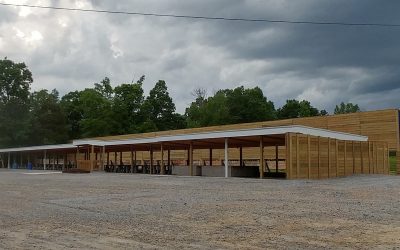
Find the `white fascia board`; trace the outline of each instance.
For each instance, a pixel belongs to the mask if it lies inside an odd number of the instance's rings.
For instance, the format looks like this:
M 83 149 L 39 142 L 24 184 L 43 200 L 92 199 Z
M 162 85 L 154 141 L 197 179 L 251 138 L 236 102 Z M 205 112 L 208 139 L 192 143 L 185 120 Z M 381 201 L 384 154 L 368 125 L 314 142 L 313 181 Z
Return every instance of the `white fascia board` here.
M 77 147 L 72 144 L 60 144 L 58 145 L 50 145 L 36 146 L 28 147 L 14 148 L 0 149 L 0 153 L 12 152 L 31 151 L 39 151 L 50 150 L 69 149 L 73 149 Z
M 101 145 L 108 146 L 124 145 L 137 144 L 144 144 L 166 142 L 179 141 L 202 140 L 207 139 L 230 138 L 240 137 L 276 135 L 290 133 L 299 133 L 307 135 L 326 137 L 342 140 L 361 141 L 367 141 L 369 137 L 346 133 L 330 131 L 331 130 L 317 129 L 303 126 L 299 126 L 291 126 L 271 127 L 251 129 L 237 130 L 221 131 L 202 133 L 186 134 L 166 136 L 147 138 L 133 139 L 109 141 L 103 141 Z
M 82 139 L 84 140 L 75 140 L 73 141 L 73 145 L 78 146 L 87 145 L 100 146 L 104 146 L 104 141 L 97 140 L 93 140 L 87 139 L 89 140 Z

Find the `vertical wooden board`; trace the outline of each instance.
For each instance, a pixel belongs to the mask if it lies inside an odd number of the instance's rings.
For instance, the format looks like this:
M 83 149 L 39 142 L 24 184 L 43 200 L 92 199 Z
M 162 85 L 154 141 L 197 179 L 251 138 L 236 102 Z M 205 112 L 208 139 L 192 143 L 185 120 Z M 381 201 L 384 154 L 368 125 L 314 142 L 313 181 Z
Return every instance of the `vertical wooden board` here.
M 338 141 L 338 168 L 339 166 L 338 172 L 338 176 L 341 177 L 345 176 L 345 142 L 343 141 Z
M 307 136 L 302 135 L 300 136 L 299 137 L 299 154 L 300 158 L 299 159 L 299 178 L 303 179 L 307 179 L 308 177 L 308 151 L 307 140 L 308 142 Z
M 361 155 L 360 151 L 361 151 L 360 143 L 358 142 L 354 142 L 354 173 L 356 174 L 360 174 L 362 173 L 361 168 L 362 163 L 361 162 Z
M 310 148 L 311 158 L 310 156 L 311 162 L 311 170 L 310 168 L 311 179 L 318 179 L 318 137 L 311 137 L 310 140 Z
M 320 154 L 319 152 L 320 158 L 319 177 L 322 178 L 328 178 L 328 138 L 326 138 L 320 137 Z

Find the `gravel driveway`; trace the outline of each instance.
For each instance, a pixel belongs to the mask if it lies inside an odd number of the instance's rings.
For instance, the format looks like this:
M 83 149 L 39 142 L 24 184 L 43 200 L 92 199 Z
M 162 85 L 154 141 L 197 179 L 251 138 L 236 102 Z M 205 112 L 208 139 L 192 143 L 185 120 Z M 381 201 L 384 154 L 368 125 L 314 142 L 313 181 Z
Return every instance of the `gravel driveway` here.
M 35 172 L 0 170 L 0 249 L 57 249 L 68 248 L 91 249 L 178 249 L 291 249 L 296 248 L 319 249 L 323 248 L 342 249 L 400 249 L 400 176 L 366 175 L 318 181 L 260 180 L 256 179 L 155 176 L 144 175 L 95 173 L 91 174 L 64 174 L 48 172 Z

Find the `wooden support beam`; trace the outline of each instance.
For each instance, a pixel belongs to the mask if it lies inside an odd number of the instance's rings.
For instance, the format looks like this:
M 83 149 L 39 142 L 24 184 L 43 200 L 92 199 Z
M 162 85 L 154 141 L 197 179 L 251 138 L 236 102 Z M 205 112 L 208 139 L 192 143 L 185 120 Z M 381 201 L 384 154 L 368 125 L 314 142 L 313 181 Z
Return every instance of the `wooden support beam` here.
M 292 169 L 291 164 L 292 156 L 291 139 L 291 135 L 290 133 L 286 133 L 285 136 L 286 154 L 286 171 L 287 179 L 291 179 L 292 177 L 292 173 L 291 175 Z
M 46 164 L 47 152 L 48 151 L 44 150 L 44 155 L 43 162 L 44 170 L 48 169 L 47 168 Z
M 213 166 L 213 150 L 211 147 L 209 150 L 209 166 Z
M 311 139 L 310 135 L 307 135 L 307 150 L 308 166 L 308 179 L 311 179 Z
M 154 168 L 153 157 L 153 148 L 151 145 L 150 150 L 150 174 L 153 174 L 154 173 L 154 169 L 152 168 Z
M 375 169 L 374 173 L 377 174 L 379 173 L 378 168 L 379 170 L 378 154 L 378 146 L 376 142 L 375 144 Z
M 337 139 L 335 139 L 335 156 L 336 160 L 335 158 L 336 162 L 336 177 L 340 176 L 339 175 L 339 147 L 338 143 L 339 144 Z
M 356 172 L 355 167 L 355 144 L 353 140 L 352 143 L 352 163 L 353 161 L 352 165 L 353 164 L 352 166 L 353 170 L 353 174 L 357 173 Z
M 243 148 L 241 147 L 239 147 L 239 157 L 240 167 L 243 167 Z
M 165 175 L 164 159 L 164 151 L 163 144 L 162 142 L 160 146 L 161 146 L 160 152 L 161 150 L 161 160 L 160 169 L 161 167 L 160 173 L 161 175 Z
M 168 150 L 167 153 L 167 160 L 168 168 L 170 169 L 172 167 L 171 164 L 171 157 L 170 150 Z
M 101 160 L 101 171 L 104 171 L 105 160 L 106 154 L 106 147 L 104 146 L 102 147 Z
M 7 168 L 10 169 L 11 167 L 11 154 L 9 151 L 8 156 Z
M 189 146 L 188 155 L 189 175 L 192 176 L 194 175 L 193 166 L 193 142 L 191 141 Z
M 279 171 L 279 147 L 277 144 L 275 147 L 275 159 L 276 169 L 276 173 L 280 172 Z
M 225 170 L 225 178 L 228 178 L 229 176 L 229 164 L 228 147 L 229 147 L 228 144 L 228 138 L 225 138 L 225 149 L 224 154 L 225 162 L 224 160 Z
M 265 163 L 264 158 L 264 145 L 263 136 L 260 136 L 260 152 L 259 156 L 260 160 L 259 167 L 259 177 L 262 179 L 264 176 L 264 170 L 265 166 L 264 168 Z
M 360 150 L 361 166 L 361 173 L 364 174 L 364 159 L 363 154 L 364 156 L 363 151 L 363 142 L 360 142 Z
M 110 164 L 110 154 L 111 153 L 107 152 L 107 166 L 111 165 Z
M 328 138 L 328 178 L 330 178 L 331 174 L 330 175 L 331 169 L 331 138 Z
M 370 175 L 371 171 L 371 149 L 370 142 L 368 142 L 368 172 Z
M 132 146 L 130 152 L 131 168 L 131 173 L 135 173 L 136 172 L 135 170 L 135 166 L 134 153 L 133 148 Z
M 318 151 L 317 149 L 318 156 L 317 154 L 318 162 L 318 167 L 317 165 L 318 173 L 318 179 L 321 178 L 320 170 L 321 166 L 321 141 L 320 137 L 318 135 Z
M 344 176 L 347 176 L 346 168 L 347 164 L 347 141 L 344 141 Z
M 91 151 L 89 159 L 90 161 L 90 168 L 92 172 L 94 168 L 94 161 L 95 163 L 94 158 L 94 145 L 91 145 Z
M 300 158 L 299 156 L 300 152 L 299 141 L 299 136 L 300 135 L 296 134 L 296 176 L 298 180 L 300 177 Z

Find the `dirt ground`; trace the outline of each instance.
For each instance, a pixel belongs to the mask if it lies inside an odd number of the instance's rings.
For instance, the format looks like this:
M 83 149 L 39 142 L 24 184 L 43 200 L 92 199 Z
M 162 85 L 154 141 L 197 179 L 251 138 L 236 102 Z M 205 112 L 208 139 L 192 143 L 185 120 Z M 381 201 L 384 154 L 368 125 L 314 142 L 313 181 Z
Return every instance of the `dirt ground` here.
M 56 173 L 0 170 L 0 249 L 61 249 L 65 248 L 94 249 L 245 249 L 322 249 L 400 249 L 400 176 L 360 176 L 316 181 L 260 180 L 256 179 L 183 177 L 96 173 L 79 175 Z

